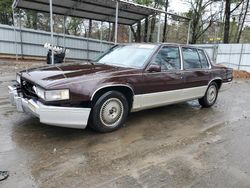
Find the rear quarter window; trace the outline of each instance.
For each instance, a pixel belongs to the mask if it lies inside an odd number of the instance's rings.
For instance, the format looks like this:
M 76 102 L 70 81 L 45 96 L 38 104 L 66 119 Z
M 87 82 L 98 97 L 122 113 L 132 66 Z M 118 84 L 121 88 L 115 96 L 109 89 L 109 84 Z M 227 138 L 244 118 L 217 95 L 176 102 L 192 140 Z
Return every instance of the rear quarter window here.
M 206 56 L 204 51 L 199 49 L 198 50 L 198 51 L 201 63 L 202 68 L 206 69 L 210 67 L 209 66 L 208 60 Z

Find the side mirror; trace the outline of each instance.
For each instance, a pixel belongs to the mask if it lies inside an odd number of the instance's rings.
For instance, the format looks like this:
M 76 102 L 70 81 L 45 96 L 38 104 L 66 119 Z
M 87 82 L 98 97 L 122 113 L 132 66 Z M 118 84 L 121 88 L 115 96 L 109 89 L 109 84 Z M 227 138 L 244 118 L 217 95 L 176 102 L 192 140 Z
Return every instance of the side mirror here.
M 161 67 L 158 65 L 151 64 L 147 69 L 148 72 L 161 72 Z

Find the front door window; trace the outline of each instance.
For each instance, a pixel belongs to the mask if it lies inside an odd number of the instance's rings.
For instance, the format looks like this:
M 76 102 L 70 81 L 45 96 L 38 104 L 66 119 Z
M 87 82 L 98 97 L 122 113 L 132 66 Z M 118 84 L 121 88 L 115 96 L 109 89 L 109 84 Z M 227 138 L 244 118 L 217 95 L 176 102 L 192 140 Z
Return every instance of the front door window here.
M 178 47 L 165 46 L 161 48 L 157 54 L 153 59 L 151 63 L 151 64 L 155 64 L 160 66 L 162 72 L 167 71 L 175 70 L 179 70 L 181 69 L 181 65 L 179 49 Z

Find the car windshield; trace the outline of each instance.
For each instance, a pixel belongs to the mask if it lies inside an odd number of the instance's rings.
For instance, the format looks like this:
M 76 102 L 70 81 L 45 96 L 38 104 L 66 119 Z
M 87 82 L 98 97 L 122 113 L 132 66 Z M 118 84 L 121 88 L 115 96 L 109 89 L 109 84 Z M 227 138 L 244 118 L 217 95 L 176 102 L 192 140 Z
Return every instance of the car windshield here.
M 136 68 L 142 68 L 146 61 L 154 51 L 156 47 L 156 45 L 142 44 L 136 44 L 132 45 L 120 45 L 116 46 L 103 55 L 95 61 L 96 63 L 105 64 L 113 66 L 127 67 Z

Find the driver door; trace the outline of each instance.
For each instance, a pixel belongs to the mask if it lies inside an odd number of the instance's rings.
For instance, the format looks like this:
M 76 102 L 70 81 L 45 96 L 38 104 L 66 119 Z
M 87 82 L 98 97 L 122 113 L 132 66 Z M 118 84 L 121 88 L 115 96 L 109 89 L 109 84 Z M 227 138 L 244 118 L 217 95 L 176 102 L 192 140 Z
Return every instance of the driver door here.
M 144 85 L 143 90 L 144 95 L 142 95 L 141 101 L 142 109 L 154 107 L 161 106 L 175 102 L 180 100 L 183 98 L 181 89 L 183 89 L 184 83 L 183 74 L 182 72 L 180 48 L 177 46 L 171 45 L 163 46 L 153 58 L 143 74 Z M 159 71 L 150 71 L 150 65 L 155 65 L 160 67 Z

